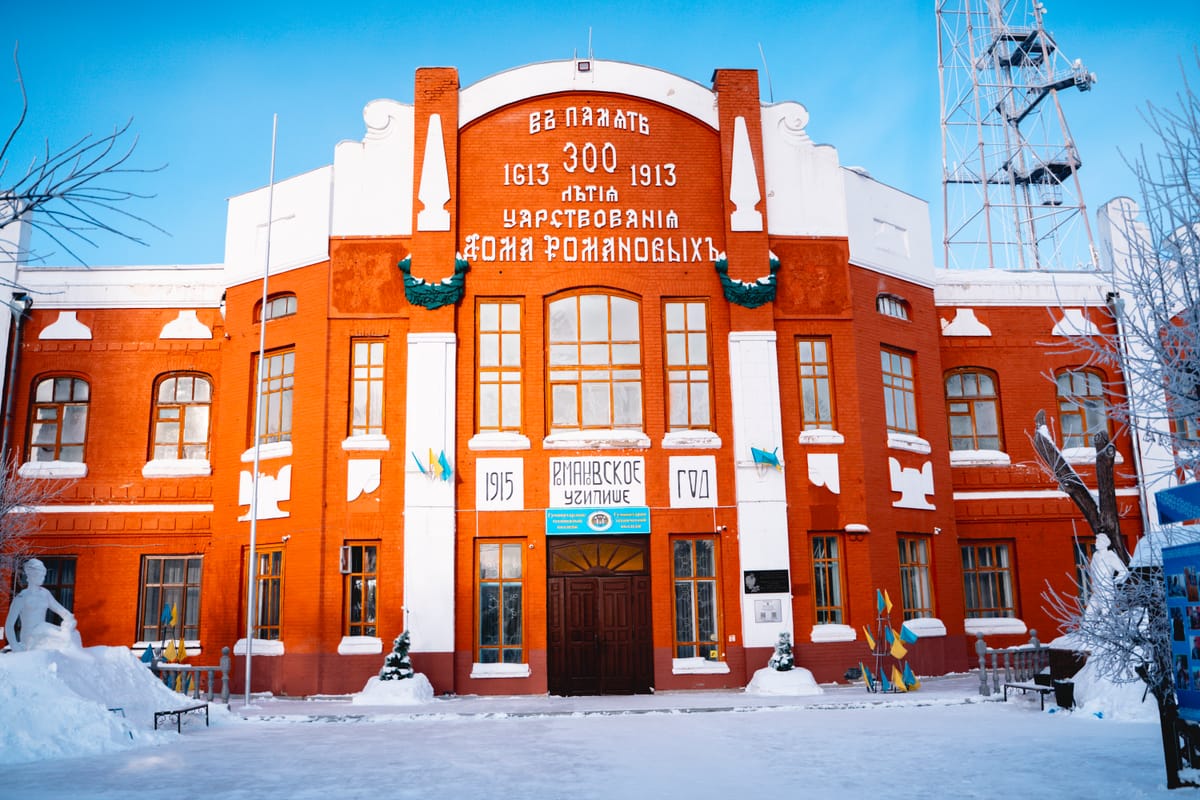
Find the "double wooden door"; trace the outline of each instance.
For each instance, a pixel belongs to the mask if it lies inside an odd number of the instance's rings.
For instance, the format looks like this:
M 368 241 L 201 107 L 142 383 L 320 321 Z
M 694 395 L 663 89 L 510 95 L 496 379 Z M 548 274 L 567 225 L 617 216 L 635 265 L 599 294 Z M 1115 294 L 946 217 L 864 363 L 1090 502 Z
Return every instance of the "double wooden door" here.
M 645 538 L 633 537 L 594 538 L 561 540 L 550 543 L 548 607 L 548 676 L 550 693 L 561 695 L 648 693 L 652 687 L 653 667 L 650 610 L 650 582 Z

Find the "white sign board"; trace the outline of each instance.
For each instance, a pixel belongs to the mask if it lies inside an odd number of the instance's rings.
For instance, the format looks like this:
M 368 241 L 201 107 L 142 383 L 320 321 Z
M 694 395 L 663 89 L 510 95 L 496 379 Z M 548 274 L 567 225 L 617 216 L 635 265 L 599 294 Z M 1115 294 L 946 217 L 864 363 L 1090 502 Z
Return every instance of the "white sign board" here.
M 523 459 L 519 458 L 479 458 L 476 462 L 476 509 L 492 511 L 499 510 L 524 510 Z
M 716 474 L 715 455 L 704 456 L 671 456 L 669 462 L 670 506 L 676 508 L 717 507 Z
M 549 459 L 549 506 L 553 508 L 586 507 L 646 506 L 644 457 L 599 457 L 553 458 Z

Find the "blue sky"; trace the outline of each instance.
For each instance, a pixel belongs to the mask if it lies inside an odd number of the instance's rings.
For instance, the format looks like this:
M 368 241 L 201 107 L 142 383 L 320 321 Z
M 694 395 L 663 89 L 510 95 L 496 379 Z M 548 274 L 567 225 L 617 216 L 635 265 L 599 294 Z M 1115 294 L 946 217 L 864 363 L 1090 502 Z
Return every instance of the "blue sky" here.
M 763 99 L 796 100 L 808 106 L 812 139 L 837 146 L 842 164 L 863 166 L 877 178 L 930 202 L 934 241 L 940 241 L 941 180 L 935 0 L 873 0 L 854 3 L 766 2 L 756 4 L 663 2 L 391 3 L 363 0 L 352 3 L 209 3 L 11 3 L 0 15 L 0 126 L 6 135 L 20 108 L 10 50 L 17 41 L 30 105 L 28 118 L 9 160 L 9 176 L 48 140 L 54 150 L 87 133 L 100 134 L 132 117 L 139 166 L 167 165 L 164 171 L 140 177 L 129 186 L 156 197 L 128 206 L 171 234 L 131 227 L 149 247 L 107 237 L 77 250 L 89 265 L 216 263 L 223 259 L 226 198 L 268 183 L 272 114 L 280 115 L 276 177 L 286 177 L 331 163 L 336 142 L 363 137 L 362 107 L 376 97 L 412 102 L 414 69 L 423 66 L 456 66 L 463 86 L 510 67 L 585 53 L 590 29 L 595 57 L 646 64 L 708 85 L 714 68 L 762 68 L 759 46 L 765 51 L 771 81 L 761 74 Z M 1200 8 L 1195 0 L 1168 0 L 1145 4 L 1102 0 L 1045 0 L 1047 26 L 1070 59 L 1080 58 L 1100 80 L 1090 93 L 1065 92 L 1064 106 L 1083 161 L 1081 179 L 1090 214 L 1108 198 L 1137 191 L 1117 149 L 1132 151 L 1149 137 L 1138 111 L 1147 101 L 1168 102 L 1181 87 L 1180 58 L 1199 81 L 1191 54 L 1200 41 Z M 58 249 L 48 264 L 74 263 Z M 56 250 L 52 242 L 34 240 L 42 251 Z

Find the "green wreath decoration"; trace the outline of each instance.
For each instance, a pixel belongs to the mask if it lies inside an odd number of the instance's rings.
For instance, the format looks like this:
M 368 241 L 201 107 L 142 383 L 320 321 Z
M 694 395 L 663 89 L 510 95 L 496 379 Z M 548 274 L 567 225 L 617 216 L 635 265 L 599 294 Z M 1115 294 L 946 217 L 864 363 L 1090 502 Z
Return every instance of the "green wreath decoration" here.
M 469 263 L 458 253 L 455 260 L 454 274 L 436 283 L 430 283 L 421 278 L 411 276 L 411 254 L 400 261 L 398 265 L 403 277 L 406 298 L 411 305 L 418 305 L 431 310 L 447 305 L 455 304 L 461 300 L 465 291 L 465 276 L 470 268 Z
M 769 274 L 750 283 L 730 278 L 728 274 L 728 259 L 722 252 L 714 265 L 722 286 L 725 297 L 729 302 L 748 308 L 756 308 L 764 304 L 776 300 L 777 276 L 781 261 L 773 253 L 769 253 Z

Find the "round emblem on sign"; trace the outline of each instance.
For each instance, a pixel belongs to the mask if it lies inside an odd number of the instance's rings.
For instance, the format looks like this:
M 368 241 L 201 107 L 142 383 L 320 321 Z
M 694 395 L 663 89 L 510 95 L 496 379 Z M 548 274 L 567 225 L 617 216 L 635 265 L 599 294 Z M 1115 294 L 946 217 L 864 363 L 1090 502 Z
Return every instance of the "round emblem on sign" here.
M 608 530 L 613 525 L 613 518 L 608 512 L 602 511 L 596 511 L 587 518 L 588 527 L 593 531 L 598 532 L 602 532 Z

